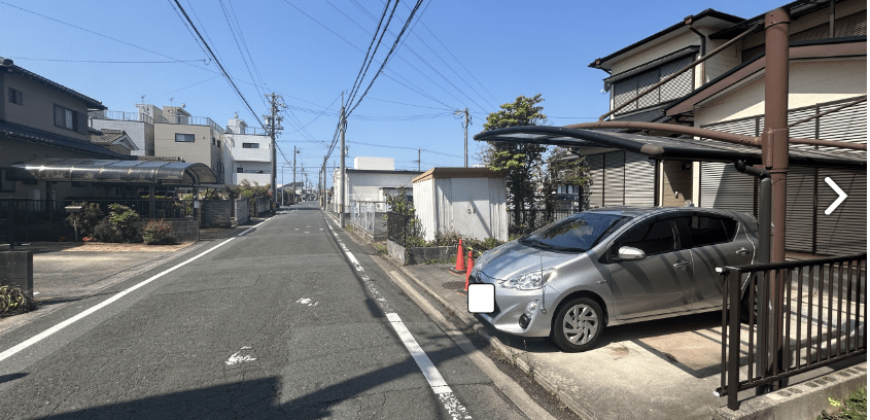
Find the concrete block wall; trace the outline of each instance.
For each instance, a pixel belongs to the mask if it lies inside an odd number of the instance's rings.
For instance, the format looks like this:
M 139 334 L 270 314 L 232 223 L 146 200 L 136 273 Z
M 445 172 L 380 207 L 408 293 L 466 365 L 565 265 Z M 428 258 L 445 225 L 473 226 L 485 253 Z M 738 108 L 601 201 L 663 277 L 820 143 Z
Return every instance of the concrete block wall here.
M 231 201 L 217 200 L 209 201 L 203 208 L 203 227 L 211 227 L 232 228 L 232 212 Z
M 196 242 L 200 240 L 199 219 L 166 219 L 165 222 L 171 226 L 178 242 Z
M 241 225 L 246 223 L 250 220 L 249 207 L 249 201 L 245 199 L 241 200 L 236 200 L 234 203 L 236 209 L 235 213 L 235 217 L 237 224 Z
M 269 198 L 259 198 L 255 201 L 257 201 L 256 206 L 258 214 L 260 214 L 267 211 L 271 211 L 271 203 Z
M 9 285 L 20 288 L 30 299 L 33 299 L 33 258 L 32 251 L 4 251 L 0 253 L 0 285 Z

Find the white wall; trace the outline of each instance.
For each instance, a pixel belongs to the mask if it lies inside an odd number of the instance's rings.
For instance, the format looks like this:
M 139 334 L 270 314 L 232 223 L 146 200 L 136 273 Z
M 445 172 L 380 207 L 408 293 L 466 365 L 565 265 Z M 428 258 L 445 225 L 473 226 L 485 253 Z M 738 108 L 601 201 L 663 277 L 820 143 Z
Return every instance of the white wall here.
M 231 137 L 233 141 L 232 153 L 235 161 L 250 161 L 271 162 L 271 138 L 267 136 L 232 134 L 225 134 L 224 137 Z M 244 148 L 242 143 L 254 143 L 259 145 L 259 148 Z
M 459 233 L 463 236 L 479 239 L 493 238 L 504 241 L 508 240 L 508 217 L 506 203 L 506 188 L 503 178 L 436 178 L 414 183 L 414 198 L 416 213 L 422 224 L 424 239 L 432 241 L 438 233 L 444 234 L 454 232 Z
M 153 129 L 149 140 L 147 137 L 144 122 L 134 121 L 129 121 L 102 119 L 90 119 L 91 127 L 97 130 L 108 129 L 122 130 L 126 132 L 138 149 L 131 152 L 131 155 L 145 156 L 149 154 L 149 145 L 150 147 L 150 155 L 154 155 L 153 134 Z

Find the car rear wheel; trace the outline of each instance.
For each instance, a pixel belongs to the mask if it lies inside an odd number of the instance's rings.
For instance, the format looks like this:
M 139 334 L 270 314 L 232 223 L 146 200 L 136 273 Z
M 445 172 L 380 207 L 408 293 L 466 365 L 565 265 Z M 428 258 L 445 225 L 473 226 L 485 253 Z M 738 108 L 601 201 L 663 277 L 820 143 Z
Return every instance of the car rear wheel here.
M 555 318 L 554 327 L 551 333 L 551 338 L 557 346 L 567 352 L 581 352 L 593 348 L 605 329 L 603 312 L 598 303 L 589 298 L 581 297 L 572 300 L 561 306 Z

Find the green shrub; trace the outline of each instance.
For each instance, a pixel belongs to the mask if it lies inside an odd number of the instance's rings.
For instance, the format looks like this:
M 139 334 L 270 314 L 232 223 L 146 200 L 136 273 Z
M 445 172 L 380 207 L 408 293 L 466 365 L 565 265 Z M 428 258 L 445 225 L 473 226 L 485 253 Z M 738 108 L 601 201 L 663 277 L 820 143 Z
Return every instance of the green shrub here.
M 821 415 L 816 420 L 867 420 L 867 388 L 859 388 L 851 393 L 849 397 L 843 402 L 829 398 L 830 405 L 835 409 L 830 413 L 823 410 Z
M 95 203 L 79 202 L 81 203 L 73 203 L 73 205 L 82 206 L 80 213 L 71 213 L 66 219 L 70 225 L 76 227 L 80 236 L 85 237 L 93 236 L 94 230 L 99 220 L 103 218 L 103 214 L 99 207 L 99 205 Z
M 109 205 L 110 211 L 109 215 L 98 223 L 94 230 L 94 235 L 102 242 L 126 243 L 137 242 L 142 242 L 142 237 L 140 233 L 140 228 L 141 224 L 138 213 L 128 207 L 118 204 Z
M 35 309 L 35 305 L 33 301 L 26 296 L 20 288 L 4 285 L 0 287 L 0 317 L 4 317 L 23 313 Z
M 150 220 L 144 227 L 142 230 L 142 237 L 144 242 L 149 245 L 171 245 L 177 242 L 174 232 L 171 225 L 162 220 Z

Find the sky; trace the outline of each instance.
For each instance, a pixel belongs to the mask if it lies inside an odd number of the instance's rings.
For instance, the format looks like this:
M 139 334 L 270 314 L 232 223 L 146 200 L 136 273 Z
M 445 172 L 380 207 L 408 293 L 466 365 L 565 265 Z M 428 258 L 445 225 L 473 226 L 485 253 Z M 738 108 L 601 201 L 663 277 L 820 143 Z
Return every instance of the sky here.
M 279 183 L 290 182 L 292 155 L 296 146 L 298 170 L 314 184 L 338 122 L 342 91 L 348 101 L 385 4 L 379 0 L 178 0 L 254 112 L 250 111 L 183 19 L 175 0 L 142 2 L 107 0 L 0 0 L 0 55 L 25 68 L 102 102 L 111 110 L 133 112 L 141 101 L 159 106 L 184 104 L 191 115 L 208 117 L 224 127 L 236 112 L 251 127 L 269 111 L 265 94 L 279 93 L 287 106 L 278 145 Z M 454 111 L 469 108 L 469 165 L 477 164 L 480 145 L 470 138 L 481 130 L 488 114 L 521 95 L 541 94 L 548 125 L 562 125 L 592 121 L 608 110 L 608 94 L 603 91 L 605 72 L 587 67 L 592 62 L 709 8 L 748 19 L 785 4 L 781 1 L 694 0 L 640 1 L 489 1 L 423 0 L 381 73 L 377 72 L 417 2 L 401 0 L 351 105 L 346 135 L 348 168 L 356 156 L 393 157 L 397 169 L 417 170 L 419 148 L 421 169 L 463 165 L 463 121 Z M 329 167 L 339 164 L 338 146 L 329 158 Z

